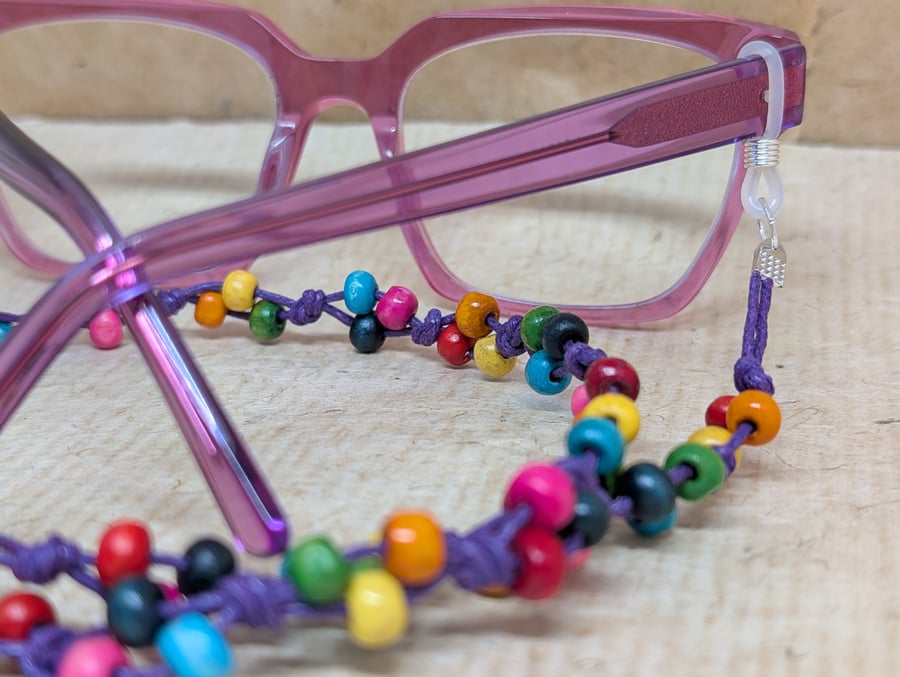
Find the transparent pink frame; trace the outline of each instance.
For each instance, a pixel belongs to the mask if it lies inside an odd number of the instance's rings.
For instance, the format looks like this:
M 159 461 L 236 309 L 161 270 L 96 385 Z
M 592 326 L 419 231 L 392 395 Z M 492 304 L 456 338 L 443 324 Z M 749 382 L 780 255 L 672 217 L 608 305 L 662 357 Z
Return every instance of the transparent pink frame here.
M 441 263 L 420 225 L 419 219 L 588 179 L 759 135 L 766 125 L 766 66 L 760 58 L 735 59 L 738 50 L 750 40 L 764 40 L 779 48 L 786 74 L 784 128 L 801 122 L 806 52 L 792 33 L 754 23 L 675 11 L 563 6 L 498 9 L 441 15 L 418 23 L 378 57 L 354 60 L 320 59 L 304 54 L 263 17 L 242 9 L 203 2 L 150 0 L 70 2 L 0 0 L 0 31 L 50 21 L 93 18 L 121 18 L 168 22 L 212 33 L 245 49 L 270 72 L 278 97 L 276 126 L 260 175 L 259 196 L 185 217 L 124 237 L 80 181 L 0 115 L 0 177 L 43 208 L 66 228 L 87 258 L 68 269 L 9 336 L 0 351 L 0 426 L 6 421 L 56 354 L 93 315 L 111 304 L 122 313 L 161 388 L 232 530 L 247 550 L 259 554 L 281 551 L 287 540 L 287 524 L 266 482 L 153 296 L 152 289 L 186 275 L 302 245 L 400 223 L 422 271 L 440 293 L 453 297 L 467 290 Z M 408 78 L 431 56 L 470 42 L 526 33 L 563 31 L 596 32 L 636 37 L 685 47 L 711 56 L 721 64 L 412 153 L 401 154 L 398 113 Z M 336 102 L 352 102 L 370 115 L 383 161 L 288 188 L 310 125 L 320 110 Z M 709 277 L 739 220 L 742 165 L 735 161 L 726 199 L 702 250 L 680 281 L 663 295 L 634 306 L 576 308 L 592 322 L 646 321 L 668 316 L 687 304 Z M 40 268 L 56 264 L 36 257 L 11 217 L 4 222 L 4 237 L 24 263 Z M 506 311 L 525 310 L 523 301 L 505 299 Z

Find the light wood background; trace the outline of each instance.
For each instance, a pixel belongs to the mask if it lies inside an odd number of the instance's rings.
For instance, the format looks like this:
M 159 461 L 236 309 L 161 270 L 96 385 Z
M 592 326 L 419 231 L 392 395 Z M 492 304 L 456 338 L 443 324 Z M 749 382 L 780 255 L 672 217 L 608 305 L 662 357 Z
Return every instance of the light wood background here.
M 5 65 L 0 77 L 0 106 L 12 113 L 33 112 L 63 116 L 188 114 L 209 117 L 259 115 L 260 84 L 234 74 L 240 71 L 233 61 L 211 58 L 219 50 L 203 48 L 209 41 L 186 41 L 170 34 L 150 45 L 110 29 L 87 28 L 77 37 L 64 40 L 67 53 L 73 55 L 65 64 L 59 64 L 60 40 L 43 41 L 33 36 L 11 43 L 0 41 L 0 57 Z M 739 0 L 636 0 L 637 6 L 665 6 L 739 16 L 789 28 L 798 33 L 809 49 L 809 83 L 806 121 L 796 138 L 808 142 L 861 146 L 900 144 L 900 116 L 896 115 L 900 74 L 900 43 L 895 36 L 900 20 L 900 5 L 890 0 L 798 0 L 791 2 L 760 0 L 750 3 Z M 414 22 L 434 12 L 473 6 L 472 0 L 309 0 L 229 0 L 265 13 L 305 50 L 316 55 L 364 56 L 376 53 Z M 599 61 L 592 64 L 591 83 L 608 82 L 612 76 L 643 68 L 649 70 L 672 57 L 661 53 L 607 66 Z M 203 75 L 183 83 L 190 96 L 163 97 L 149 84 L 174 72 L 185 78 L 189 72 Z M 107 84 L 101 88 L 85 87 L 77 74 L 86 65 L 107 71 Z M 470 101 L 453 114 L 466 115 L 474 104 Z M 541 81 L 528 82 L 532 91 L 540 91 Z M 484 6 L 505 4 L 494 0 L 485 0 Z

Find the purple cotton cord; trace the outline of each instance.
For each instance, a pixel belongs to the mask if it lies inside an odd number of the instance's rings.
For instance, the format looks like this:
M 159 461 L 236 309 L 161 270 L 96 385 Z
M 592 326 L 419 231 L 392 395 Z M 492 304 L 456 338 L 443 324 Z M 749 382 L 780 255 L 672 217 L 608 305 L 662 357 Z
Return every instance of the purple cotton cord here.
M 493 316 L 489 316 L 484 323 L 495 333 L 495 340 L 499 354 L 504 358 L 508 358 L 520 355 L 526 352 L 521 337 L 521 328 L 522 316 L 518 315 L 513 315 L 508 318 L 506 322 L 502 322 Z
M 102 587 L 98 581 L 84 570 L 84 566 L 93 564 L 94 559 L 83 553 L 78 544 L 53 535 L 45 541 L 30 545 L 24 544 L 6 536 L 0 536 L 0 564 L 6 565 L 20 581 L 41 584 L 46 584 L 64 572 L 86 587 L 101 593 Z
M 439 336 L 444 327 L 448 324 L 439 309 L 431 309 L 427 313 L 424 319 L 420 320 L 414 316 L 409 322 L 411 339 L 416 345 L 429 346 L 437 342 Z
M 739 392 L 750 389 L 760 390 L 769 394 L 774 394 L 774 385 L 771 378 L 762 368 L 762 361 L 767 341 L 767 321 L 773 287 L 773 280 L 762 277 L 758 271 L 753 271 L 750 280 L 747 308 L 742 344 L 742 353 L 734 367 L 734 383 Z
M 71 644 L 79 638 L 104 633 L 102 629 L 97 629 L 81 633 L 77 633 L 57 625 L 43 625 L 34 628 L 26 639 L 18 644 L 17 656 L 20 668 L 25 677 L 53 677 L 56 673 L 56 668 L 65 652 Z
M 587 344 L 579 342 L 569 342 L 564 347 L 564 362 L 566 372 L 572 375 L 579 380 L 583 380 L 587 368 L 594 362 L 607 356 L 603 350 L 593 348 Z

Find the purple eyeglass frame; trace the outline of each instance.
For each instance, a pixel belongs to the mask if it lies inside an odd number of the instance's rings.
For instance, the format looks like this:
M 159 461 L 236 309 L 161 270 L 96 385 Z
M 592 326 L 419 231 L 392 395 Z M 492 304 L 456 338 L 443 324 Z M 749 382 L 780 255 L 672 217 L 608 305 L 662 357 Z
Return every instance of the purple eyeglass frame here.
M 443 266 L 419 219 L 572 183 L 760 135 L 766 126 L 766 66 L 761 58 L 736 59 L 742 45 L 763 39 L 780 50 L 786 82 L 783 129 L 801 123 L 805 82 L 805 50 L 792 33 L 764 25 L 721 17 L 666 10 L 558 6 L 499 9 L 444 14 L 419 22 L 382 53 L 370 59 L 321 59 L 305 54 L 264 17 L 240 8 L 186 0 L 65 2 L 0 0 L 0 31 L 59 20 L 120 18 L 170 23 L 211 33 L 249 52 L 271 76 L 277 95 L 275 130 L 261 170 L 258 196 L 159 225 L 123 238 L 107 214 L 80 181 L 3 117 L 0 121 L 0 177 L 58 219 L 85 254 L 85 261 L 70 267 L 7 338 L 0 352 L 0 425 L 6 422 L 53 357 L 92 316 L 110 304 L 121 312 L 160 386 L 235 536 L 248 551 L 258 554 L 280 552 L 287 543 L 287 524 L 260 471 L 152 294 L 152 288 L 194 274 L 289 248 L 399 224 L 425 276 L 439 294 L 457 298 L 469 289 Z M 639 38 L 679 46 L 708 55 L 721 64 L 404 155 L 399 115 L 406 84 L 416 69 L 436 55 L 468 43 L 507 36 L 563 31 L 590 32 Z M 349 102 L 365 110 L 372 122 L 382 161 L 288 188 L 309 128 L 318 113 L 329 105 Z M 725 200 L 702 249 L 680 280 L 663 294 L 632 306 L 571 308 L 593 323 L 651 321 L 676 313 L 698 293 L 724 251 L 741 215 L 740 188 L 744 170 L 737 151 Z M 58 271 L 60 264 L 37 254 L 8 213 L 0 221 L 3 239 L 23 262 L 38 269 Z M 529 306 L 519 299 L 501 299 L 506 312 L 521 312 Z

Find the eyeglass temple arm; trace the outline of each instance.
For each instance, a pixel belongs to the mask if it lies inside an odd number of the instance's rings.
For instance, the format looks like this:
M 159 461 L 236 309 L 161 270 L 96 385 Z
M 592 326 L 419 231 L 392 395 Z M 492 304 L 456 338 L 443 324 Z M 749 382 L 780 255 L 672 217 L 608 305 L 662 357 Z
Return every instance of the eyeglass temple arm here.
M 173 221 L 134 235 L 74 267 L 50 289 L 9 337 L 0 352 L 0 425 L 6 421 L 47 365 L 84 322 L 107 304 L 125 303 L 166 280 L 199 269 L 464 208 L 569 183 L 725 143 L 762 132 L 767 108 L 760 104 L 766 83 L 765 66 L 760 58 L 726 64 L 647 87 L 391 159 Z M 799 123 L 802 115 L 804 51 L 800 45 L 783 51 L 787 85 L 784 127 Z M 691 131 L 689 138 L 671 139 L 664 120 L 646 120 L 648 111 L 658 112 L 667 100 L 677 100 L 680 131 Z M 634 126 L 643 116 L 645 128 Z M 141 269 L 140 279 L 132 272 Z
M 275 500 L 244 444 L 218 402 L 153 293 L 147 292 L 118 307 L 179 425 L 230 526 L 244 547 L 256 554 L 268 554 L 282 550 L 286 543 L 285 523 Z M 82 183 L 54 158 L 24 134 L 0 112 L 0 174 L 25 195 L 44 207 L 67 231 L 85 255 L 102 252 L 123 239 L 105 211 Z M 115 265 L 116 254 L 111 250 L 106 265 Z M 130 273 L 138 280 L 142 272 L 137 268 Z

